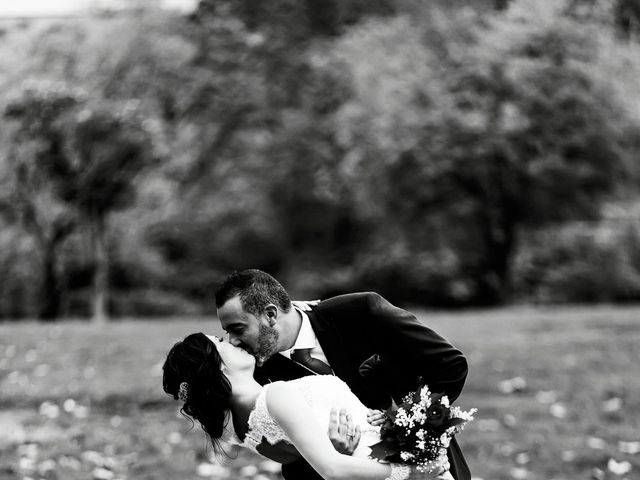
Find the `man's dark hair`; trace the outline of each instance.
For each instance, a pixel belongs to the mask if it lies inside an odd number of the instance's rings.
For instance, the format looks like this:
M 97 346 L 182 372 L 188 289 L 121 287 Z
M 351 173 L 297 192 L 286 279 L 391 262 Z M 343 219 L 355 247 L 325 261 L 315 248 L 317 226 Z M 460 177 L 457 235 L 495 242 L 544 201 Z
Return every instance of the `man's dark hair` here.
M 242 306 L 245 312 L 258 316 L 268 304 L 273 303 L 280 309 L 285 312 L 289 312 L 291 306 L 291 302 L 288 294 L 284 288 L 277 280 L 267 273 L 256 269 L 248 269 L 238 272 L 234 272 L 226 278 L 216 292 L 216 307 L 219 308 L 232 298 L 238 295 Z

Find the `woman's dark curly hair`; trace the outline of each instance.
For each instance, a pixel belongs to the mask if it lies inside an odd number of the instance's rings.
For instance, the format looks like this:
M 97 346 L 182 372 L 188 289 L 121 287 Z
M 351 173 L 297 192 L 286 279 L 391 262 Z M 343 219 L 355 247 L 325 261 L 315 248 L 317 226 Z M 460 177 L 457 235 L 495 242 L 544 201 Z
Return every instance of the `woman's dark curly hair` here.
M 163 367 L 163 390 L 177 400 L 181 383 L 185 381 L 188 385 L 187 399 L 180 412 L 198 421 L 211 439 L 215 450 L 219 449 L 219 440 L 223 433 L 227 422 L 231 396 L 231 384 L 221 370 L 221 358 L 214 343 L 204 333 L 196 333 L 188 336 L 182 341 L 175 344 L 171 349 L 168 354 Z

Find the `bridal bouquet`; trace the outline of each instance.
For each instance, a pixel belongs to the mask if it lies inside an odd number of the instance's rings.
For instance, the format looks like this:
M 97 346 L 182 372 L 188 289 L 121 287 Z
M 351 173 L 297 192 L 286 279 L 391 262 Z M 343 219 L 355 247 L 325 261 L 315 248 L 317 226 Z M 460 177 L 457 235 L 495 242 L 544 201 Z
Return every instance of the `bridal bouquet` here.
M 430 392 L 426 385 L 421 388 L 405 396 L 397 410 L 387 412 L 387 420 L 381 428 L 381 441 L 371 447 L 372 451 L 370 456 L 376 459 L 396 463 L 415 464 L 420 472 L 427 472 L 432 468 L 446 462 L 446 452 L 453 436 L 462 430 L 465 424 L 474 418 L 475 408 L 468 411 L 462 411 L 459 407 L 451 406 L 446 395 Z

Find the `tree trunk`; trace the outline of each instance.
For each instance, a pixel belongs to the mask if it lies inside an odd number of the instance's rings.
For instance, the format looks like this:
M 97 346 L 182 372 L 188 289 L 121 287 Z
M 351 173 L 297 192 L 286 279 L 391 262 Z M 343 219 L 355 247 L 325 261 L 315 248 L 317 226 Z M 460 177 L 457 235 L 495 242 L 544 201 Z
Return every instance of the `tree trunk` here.
M 58 260 L 58 248 L 75 229 L 76 224 L 73 219 L 60 217 L 53 222 L 49 235 L 47 236 L 42 235 L 39 239 L 40 246 L 43 256 L 42 273 L 43 283 L 41 288 L 39 318 L 42 320 L 51 321 L 56 319 L 61 315 L 62 295 L 62 291 L 57 270 Z
M 91 220 L 91 230 L 94 261 L 93 286 L 92 309 L 92 323 L 97 324 L 102 324 L 107 322 L 108 318 L 108 313 L 107 309 L 108 301 L 108 255 L 106 241 L 106 232 L 105 217 L 95 214 Z
M 477 279 L 479 290 L 479 304 L 494 305 L 503 303 L 511 293 L 511 262 L 516 244 L 517 225 L 507 204 L 503 202 L 502 206 L 485 205 L 483 211 L 478 214 L 480 235 L 484 255 L 477 271 Z
M 624 40 L 629 40 L 640 32 L 640 0 L 618 0 L 615 5 L 614 10 L 614 21 L 620 35 Z
M 40 298 L 41 303 L 39 313 L 39 319 L 47 321 L 53 321 L 60 315 L 61 293 L 59 288 L 56 267 L 56 242 L 50 239 L 43 249 L 43 260 L 42 271 L 43 281 L 41 289 Z

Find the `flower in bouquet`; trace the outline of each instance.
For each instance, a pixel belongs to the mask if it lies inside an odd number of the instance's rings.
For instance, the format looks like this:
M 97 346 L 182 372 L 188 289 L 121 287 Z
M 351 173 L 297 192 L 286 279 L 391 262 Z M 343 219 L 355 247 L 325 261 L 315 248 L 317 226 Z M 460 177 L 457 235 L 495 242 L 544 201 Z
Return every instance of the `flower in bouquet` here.
M 452 438 L 461 431 L 466 423 L 473 420 L 473 416 L 477 409 L 465 411 L 455 406 L 451 406 L 448 397 L 443 394 L 431 392 L 426 385 L 404 397 L 397 410 L 387 412 L 387 419 L 381 429 L 381 441 L 372 447 L 371 457 L 390 462 L 416 465 L 420 471 L 426 471 L 435 466 L 444 464 L 446 460 L 446 453 Z

